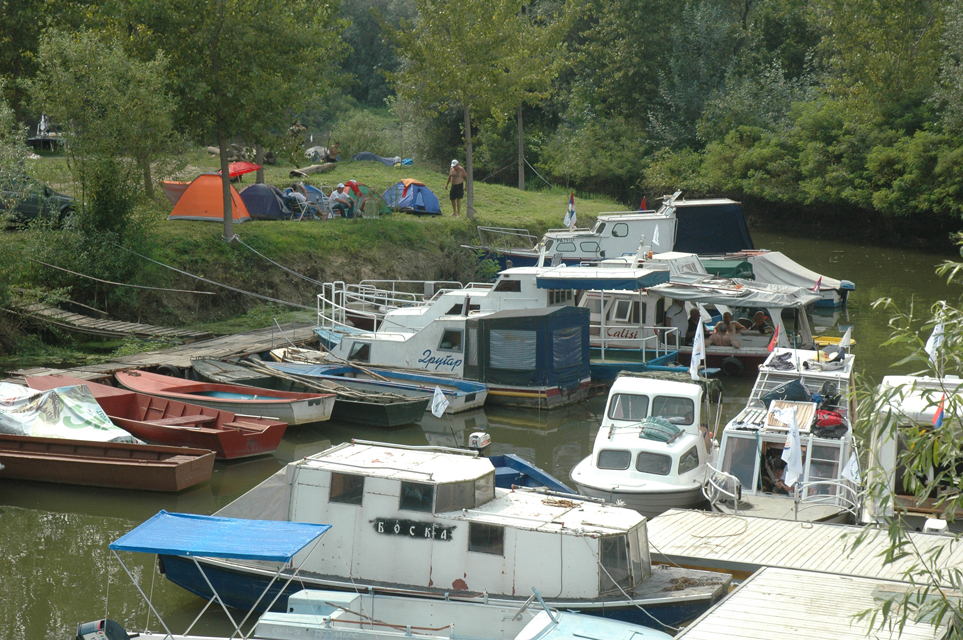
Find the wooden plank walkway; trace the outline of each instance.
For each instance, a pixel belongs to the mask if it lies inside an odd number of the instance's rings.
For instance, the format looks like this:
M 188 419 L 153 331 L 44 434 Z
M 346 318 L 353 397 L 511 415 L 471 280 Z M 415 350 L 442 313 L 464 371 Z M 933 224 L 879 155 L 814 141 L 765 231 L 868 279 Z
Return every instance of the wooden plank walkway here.
M 15 313 L 55 326 L 67 331 L 91 335 L 116 338 L 132 336 L 144 338 L 157 337 L 171 338 L 184 341 L 206 340 L 214 336 L 213 332 L 162 327 L 153 325 L 100 319 L 66 311 L 40 303 L 33 303 L 28 305 L 13 305 L 10 310 Z
M 881 555 L 889 546 L 887 530 L 876 528 L 791 521 L 672 509 L 649 521 L 647 527 L 653 561 L 732 572 L 753 572 L 763 567 L 779 567 L 887 580 L 902 581 L 907 570 L 915 561 L 909 556 L 885 565 Z M 913 543 L 922 556 L 928 558 L 939 549 L 939 560 L 933 563 L 937 569 L 963 565 L 963 545 L 953 537 L 910 532 Z M 866 537 L 854 551 L 853 544 L 860 534 Z
M 98 380 L 110 377 L 114 372 L 131 369 L 159 367 L 165 365 L 185 369 L 191 367 L 191 357 L 206 357 L 225 358 L 238 357 L 266 351 L 276 347 L 289 346 L 289 341 L 297 345 L 302 345 L 316 340 L 316 335 L 313 331 L 314 325 L 290 323 L 281 325 L 281 331 L 276 326 L 177 346 L 169 349 L 126 356 L 100 364 L 65 369 L 39 368 L 24 369 L 12 372 L 5 381 L 23 385 L 25 376 L 38 376 L 60 374 L 87 380 Z

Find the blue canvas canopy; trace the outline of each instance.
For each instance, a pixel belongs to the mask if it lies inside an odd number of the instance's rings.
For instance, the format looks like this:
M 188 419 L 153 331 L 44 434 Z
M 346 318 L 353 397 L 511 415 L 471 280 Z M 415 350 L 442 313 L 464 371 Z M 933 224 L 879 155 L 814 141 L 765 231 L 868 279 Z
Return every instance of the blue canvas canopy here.
M 635 291 L 668 282 L 670 278 L 670 272 L 662 270 L 622 268 L 601 268 L 561 267 L 536 276 L 536 284 L 539 289 L 607 290 L 624 290 Z
M 403 211 L 419 214 L 426 214 L 441 215 L 440 203 L 437 197 L 429 188 L 419 181 L 411 179 L 406 179 L 398 182 L 387 189 L 383 197 L 390 210 Z
M 253 520 L 167 512 L 162 510 L 154 516 L 109 545 L 110 550 L 152 553 L 161 555 L 196 556 L 288 562 L 302 549 L 329 530 L 331 525 L 262 520 Z
M 352 157 L 352 161 L 376 161 L 391 167 L 402 163 L 402 159 L 400 156 L 390 157 L 382 157 L 370 152 L 359 152 Z
M 254 184 L 243 190 L 240 195 L 252 219 L 265 220 L 282 220 L 290 217 L 290 212 L 286 212 L 283 206 L 283 194 L 275 187 L 265 184 Z

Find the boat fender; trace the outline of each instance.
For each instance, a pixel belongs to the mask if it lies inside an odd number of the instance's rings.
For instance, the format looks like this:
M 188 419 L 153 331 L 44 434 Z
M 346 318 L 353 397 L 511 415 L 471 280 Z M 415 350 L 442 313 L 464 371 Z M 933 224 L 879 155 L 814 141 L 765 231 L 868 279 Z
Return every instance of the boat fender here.
M 745 367 L 741 361 L 737 358 L 730 356 L 721 362 L 721 368 L 724 374 L 729 377 L 741 376 L 744 372 Z
M 182 378 L 183 376 L 182 371 L 177 367 L 172 365 L 168 365 L 164 364 L 157 367 L 156 372 L 159 374 L 165 375 L 177 378 Z

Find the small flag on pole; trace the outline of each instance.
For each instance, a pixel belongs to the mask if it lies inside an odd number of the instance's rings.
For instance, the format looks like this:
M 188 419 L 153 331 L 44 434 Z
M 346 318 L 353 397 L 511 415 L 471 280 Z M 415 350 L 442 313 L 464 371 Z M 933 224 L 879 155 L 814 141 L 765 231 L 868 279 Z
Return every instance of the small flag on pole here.
M 781 326 L 777 324 L 772 338 L 767 348 L 768 352 L 772 352 L 778 343 L 778 338 Z
M 851 325 L 845 332 L 838 345 L 840 352 L 848 349 L 851 343 L 852 329 Z
M 943 423 L 945 414 L 944 409 L 945 393 L 942 396 L 936 412 L 934 415 L 932 424 L 934 428 L 940 428 Z
M 440 386 L 436 386 L 431 403 L 431 411 L 434 416 L 440 418 L 444 413 L 449 405 L 449 402 L 443 391 L 441 390 Z
M 576 214 L 574 200 L 574 193 L 570 193 L 570 199 L 567 211 L 565 216 L 564 221 L 565 226 L 571 230 L 576 227 Z
M 698 371 L 701 362 L 705 360 L 706 354 L 705 347 L 704 326 L 701 316 L 696 331 L 693 341 L 689 370 L 692 380 L 699 380 L 699 375 Z
M 860 472 L 858 458 L 855 452 L 853 452 L 850 457 L 848 462 L 844 467 L 841 473 L 842 477 L 847 478 L 859 486 L 860 480 Z
M 942 322 L 938 322 L 932 332 L 925 345 L 924 350 L 928 355 L 933 364 L 938 366 L 938 354 L 944 338 L 944 327 Z
M 646 209 L 646 199 L 644 195 L 641 202 L 640 209 L 641 211 L 645 211 Z
M 812 289 L 812 292 L 817 293 L 819 294 L 822 281 L 822 276 L 819 277 L 819 278 Z
M 661 246 L 660 245 L 659 232 L 659 228 L 657 224 L 654 231 L 652 240 L 652 244 L 657 247 Z

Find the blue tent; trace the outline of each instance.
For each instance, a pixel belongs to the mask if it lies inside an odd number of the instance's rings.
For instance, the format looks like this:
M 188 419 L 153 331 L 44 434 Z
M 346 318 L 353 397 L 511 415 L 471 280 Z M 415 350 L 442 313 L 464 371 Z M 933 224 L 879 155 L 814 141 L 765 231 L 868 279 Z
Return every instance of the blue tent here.
M 352 161 L 373 161 L 380 162 L 386 166 L 391 167 L 402 163 L 402 159 L 400 156 L 390 157 L 382 157 L 370 152 L 359 152 L 352 157 Z
M 438 198 L 429 188 L 419 181 L 411 179 L 404 179 L 389 187 L 385 192 L 383 197 L 388 207 L 393 210 L 419 214 L 442 215 Z
M 283 194 L 275 187 L 265 184 L 254 184 L 243 190 L 240 195 L 252 219 L 261 220 L 283 220 L 290 217 L 290 212 L 286 212 L 283 203 Z

